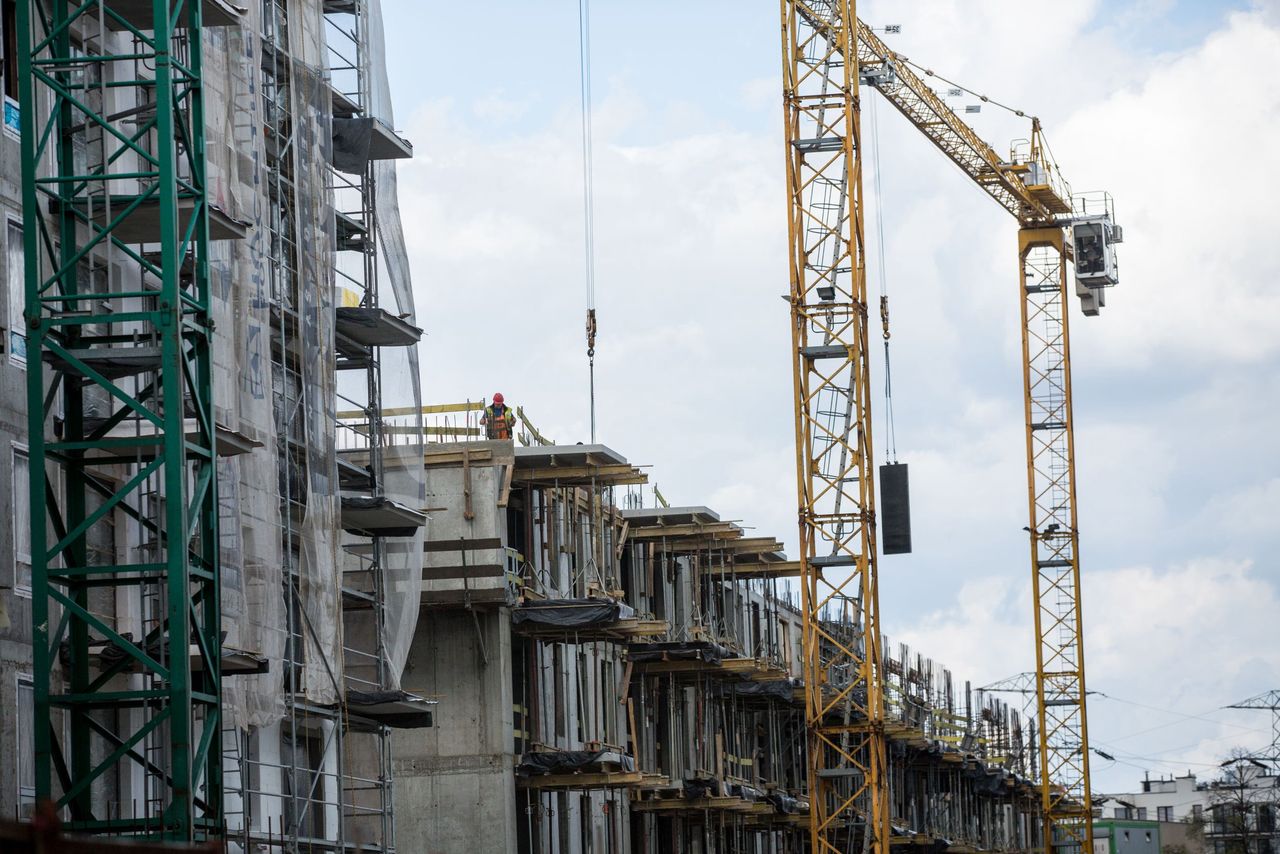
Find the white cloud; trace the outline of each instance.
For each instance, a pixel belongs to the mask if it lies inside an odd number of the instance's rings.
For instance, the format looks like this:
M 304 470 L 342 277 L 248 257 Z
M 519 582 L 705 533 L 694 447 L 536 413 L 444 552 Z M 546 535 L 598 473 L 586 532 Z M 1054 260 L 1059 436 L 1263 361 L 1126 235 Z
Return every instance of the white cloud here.
M 1235 743 L 1257 748 L 1268 742 L 1269 726 L 1264 718 L 1217 711 L 1218 707 L 1246 698 L 1257 685 L 1273 685 L 1280 677 L 1280 651 L 1274 643 L 1274 615 L 1280 603 L 1275 586 L 1246 563 L 1209 558 L 1192 560 L 1165 571 L 1144 567 L 1086 572 L 1082 581 L 1088 687 L 1105 695 L 1090 700 L 1090 727 L 1094 745 L 1158 771 L 1172 769 L 1172 763 L 1213 765 Z M 933 612 L 895 637 L 920 651 L 946 654 L 941 663 L 956 668 L 958 675 L 979 685 L 1034 668 L 1030 583 L 1012 583 L 1004 577 L 980 577 L 963 584 L 955 605 Z M 1133 783 L 1133 766 L 1108 768 L 1105 760 L 1095 759 L 1102 788 L 1116 792 Z M 1214 722 L 1188 719 L 1212 715 Z M 1170 744 L 1184 747 L 1170 755 Z
M 1275 531 L 1277 508 L 1280 508 L 1280 477 L 1273 477 L 1265 480 L 1250 483 L 1234 493 L 1214 495 L 1207 502 L 1203 515 L 1205 527 L 1231 536 L 1254 535 Z
M 1055 135 L 1058 150 L 1071 152 L 1077 182 L 1108 188 L 1115 195 L 1126 238 L 1122 262 L 1123 283 L 1111 301 L 1116 315 L 1124 318 L 1125 334 L 1092 334 L 1088 342 L 1108 359 L 1128 365 L 1213 360 L 1229 363 L 1260 362 L 1280 354 L 1280 293 L 1273 285 L 1280 273 L 1280 250 L 1275 241 L 1275 207 L 1262 188 L 1280 185 L 1280 90 L 1259 83 L 1260 58 L 1280 54 L 1280 28 L 1267 25 L 1260 13 L 1232 14 L 1227 28 L 1208 37 L 1196 50 L 1162 61 L 1149 75 L 1102 101 L 1080 109 Z

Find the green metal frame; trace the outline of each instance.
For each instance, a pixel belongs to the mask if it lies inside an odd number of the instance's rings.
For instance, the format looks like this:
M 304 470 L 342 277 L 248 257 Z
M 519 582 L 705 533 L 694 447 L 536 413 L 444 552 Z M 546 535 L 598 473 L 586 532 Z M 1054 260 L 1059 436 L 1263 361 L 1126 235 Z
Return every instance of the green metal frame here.
M 153 0 L 151 20 L 131 22 L 107 0 L 23 1 L 18 4 L 28 356 L 28 377 L 37 797 L 54 801 L 72 830 L 195 841 L 223 833 L 220 718 L 218 537 L 207 246 L 209 238 L 201 77 L 201 2 Z M 128 638 L 90 602 L 95 587 L 151 595 L 159 605 L 146 638 Z M 152 554 L 105 566 L 90 550 L 117 509 L 134 519 L 155 542 Z M 87 68 L 111 69 L 108 87 L 130 89 L 154 107 L 122 123 L 91 107 Z M 137 268 L 142 286 L 108 292 L 76 276 L 83 263 L 110 250 L 112 257 Z M 113 776 L 121 787 L 149 778 L 158 810 L 114 810 L 94 796 L 95 783 Z M 131 384 L 104 375 L 98 356 L 140 354 L 146 348 L 162 358 Z M 103 19 L 122 34 L 102 42 L 129 46 L 119 55 L 83 55 L 75 46 L 74 30 L 96 32 Z M 148 236 L 148 255 L 119 232 L 123 224 L 146 208 L 159 213 L 158 233 Z M 76 166 L 76 140 L 89 127 L 108 140 L 98 166 Z M 87 417 L 86 402 L 107 399 L 113 407 L 105 421 Z M 91 655 L 103 640 L 125 653 L 109 665 Z M 142 426 L 135 438 L 108 437 L 116 425 Z M 127 448 L 134 462 L 103 458 Z M 135 195 L 120 194 L 121 185 L 137 187 Z M 196 424 L 188 436 L 187 413 Z

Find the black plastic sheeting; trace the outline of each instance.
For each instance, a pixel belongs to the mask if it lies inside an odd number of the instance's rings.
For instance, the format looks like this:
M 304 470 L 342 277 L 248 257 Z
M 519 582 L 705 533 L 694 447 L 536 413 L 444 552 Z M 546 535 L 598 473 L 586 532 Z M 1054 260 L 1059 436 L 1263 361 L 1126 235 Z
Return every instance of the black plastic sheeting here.
M 1005 788 L 1005 778 L 1003 773 L 997 772 L 993 773 L 980 769 L 966 770 L 965 775 L 972 783 L 976 793 L 994 795 L 1003 792 Z
M 432 726 L 432 711 L 426 708 L 414 708 L 415 704 L 396 705 L 414 698 L 404 691 L 364 691 L 348 690 L 347 695 L 347 703 L 351 712 L 389 727 L 412 729 Z M 390 707 L 380 709 L 377 706 Z
M 739 682 L 732 682 L 724 684 L 721 689 L 724 695 L 731 695 L 744 698 L 749 697 L 767 698 L 797 705 L 802 703 L 795 698 L 794 689 L 802 684 L 802 680 L 787 678 L 757 682 L 753 681 Z
M 126 660 L 132 660 L 131 654 L 122 646 L 110 640 L 105 640 L 102 644 L 99 654 L 101 666 L 108 668 Z M 120 637 L 142 649 L 146 654 L 154 659 L 159 660 L 162 655 L 162 643 L 157 637 L 144 645 L 140 642 L 135 640 L 131 632 L 124 632 Z M 60 643 L 59 652 L 60 663 L 65 667 L 70 667 L 70 641 L 64 641 Z M 219 635 L 219 649 L 224 644 L 228 632 L 222 631 Z M 261 672 L 267 672 L 267 664 L 264 660 Z
M 523 604 L 513 610 L 513 624 L 565 628 L 587 628 L 602 627 L 634 616 L 634 610 L 624 603 L 603 599 L 584 599 L 551 600 Z
M 765 800 L 767 794 L 762 790 L 745 784 L 735 783 L 729 783 L 727 786 L 728 794 L 742 799 L 749 802 L 756 802 Z
M 344 306 L 337 309 L 337 316 L 342 323 L 372 329 L 377 329 L 386 313 L 382 308 L 369 308 Z
M 686 778 L 682 784 L 682 792 L 685 798 L 692 799 L 715 797 L 736 797 L 748 802 L 770 803 L 778 814 L 791 815 L 800 812 L 800 805 L 796 798 L 781 792 L 768 792 L 749 785 L 737 783 L 729 783 L 713 778 Z
M 683 796 L 690 799 L 695 799 L 707 797 L 720 797 L 725 795 L 721 780 L 708 778 L 684 779 L 682 786 Z
M 141 347 L 101 347 L 71 351 L 71 355 L 107 379 L 116 379 L 158 369 L 161 363 L 161 354 L 159 348 Z M 51 351 L 45 351 L 43 355 L 44 360 L 61 371 L 66 372 L 82 373 L 78 367 L 73 367 L 70 361 Z
M 340 501 L 343 509 L 356 511 L 365 510 L 378 510 L 395 503 L 383 496 L 343 496 Z M 419 526 L 414 525 L 396 526 L 381 526 L 357 527 L 351 530 L 362 531 L 371 536 L 376 535 L 370 532 L 377 531 L 376 536 L 391 537 L 411 537 L 419 530 Z
M 335 169 L 350 174 L 363 174 L 370 160 L 370 151 L 374 118 L 347 118 L 333 117 L 332 122 L 332 163 Z
M 701 661 L 708 664 L 719 664 L 723 659 L 733 657 L 732 652 L 725 647 L 709 642 L 662 642 L 658 643 L 632 644 L 628 646 L 628 659 L 637 663 L 663 661 Z
M 799 813 L 799 805 L 796 798 L 779 792 L 773 792 L 766 795 L 766 800 L 773 805 L 777 813 L 785 815 L 791 815 Z
M 617 763 L 623 772 L 635 772 L 635 764 L 632 757 L 612 750 L 583 751 L 565 751 L 535 752 L 524 754 L 515 770 L 516 774 L 522 777 L 580 771 L 602 762 Z

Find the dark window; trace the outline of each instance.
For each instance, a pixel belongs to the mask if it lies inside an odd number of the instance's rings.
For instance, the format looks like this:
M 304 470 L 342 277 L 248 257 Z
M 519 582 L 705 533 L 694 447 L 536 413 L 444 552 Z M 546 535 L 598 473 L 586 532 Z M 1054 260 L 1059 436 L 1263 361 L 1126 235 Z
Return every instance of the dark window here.
M 324 748 L 320 736 L 296 731 L 292 739 L 288 731 L 283 731 L 281 742 L 281 760 L 284 767 L 285 796 L 283 806 L 285 831 L 313 839 L 322 839 L 324 834 L 325 789 L 327 781 L 324 774 L 323 758 Z
M 555 732 L 557 737 L 564 737 L 566 733 L 566 676 L 564 672 L 564 657 L 562 652 L 563 644 L 553 644 L 553 656 L 554 704 Z
M 0 32 L 3 38 L 3 44 L 0 48 L 3 52 L 3 62 L 0 73 L 3 77 L 3 85 L 4 95 L 15 100 L 18 100 L 18 59 L 16 17 L 16 0 L 0 0 Z
M 5 230 L 6 245 L 4 290 L 2 303 L 0 307 L 0 329 L 8 329 L 1 350 L 9 353 L 12 361 L 24 364 L 26 357 L 26 340 L 23 314 L 25 299 L 25 255 L 24 232 L 21 224 L 15 220 L 7 220 Z
M 34 730 L 34 688 L 32 678 L 28 675 L 20 674 L 17 683 L 17 714 L 16 729 L 18 748 L 17 764 L 18 768 L 17 817 L 26 820 L 34 809 L 36 800 L 35 781 L 34 738 L 31 734 Z
M 571 844 L 569 816 L 568 812 L 568 792 L 561 791 L 557 793 L 557 799 L 556 808 L 558 813 L 557 818 L 557 823 L 559 834 L 559 850 L 568 851 Z

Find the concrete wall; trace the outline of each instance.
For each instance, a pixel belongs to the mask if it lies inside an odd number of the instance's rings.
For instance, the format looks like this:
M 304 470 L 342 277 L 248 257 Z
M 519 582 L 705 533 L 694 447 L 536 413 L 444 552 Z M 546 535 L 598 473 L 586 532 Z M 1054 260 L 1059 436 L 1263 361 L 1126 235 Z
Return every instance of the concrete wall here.
M 505 601 L 506 579 L 506 509 L 497 506 L 506 469 L 501 464 L 472 464 L 465 470 L 459 466 L 429 466 L 426 471 L 426 506 L 430 508 L 424 555 L 424 602 L 461 605 L 467 602 Z M 478 446 L 496 446 L 495 455 L 510 455 L 510 442 L 473 443 Z M 465 518 L 469 490 L 472 519 Z M 470 544 L 464 553 L 458 546 L 463 540 Z
M 10 324 L 20 323 L 20 318 L 11 317 L 8 288 L 8 219 L 19 216 L 20 180 L 21 171 L 18 142 L 6 132 L 0 132 L 0 327 L 4 328 L 5 339 L 0 356 L 0 756 L 18 757 L 17 682 L 19 674 L 31 674 L 31 629 L 29 597 L 14 592 L 16 578 L 14 532 L 17 502 L 26 500 L 13 489 L 13 450 L 15 442 L 22 441 L 26 431 L 26 371 L 10 357 L 8 335 Z M 17 807 L 17 762 L 5 761 L 0 779 L 0 817 L 13 818 Z M 23 729 L 29 733 L 30 725 L 27 721 Z
M 393 741 L 397 848 L 401 851 L 446 854 L 454 852 L 503 852 L 516 850 L 516 808 L 514 780 L 510 614 L 506 609 L 484 612 L 460 610 L 434 611 L 420 621 L 402 681 L 405 691 L 439 699 L 433 728 L 397 732 Z

